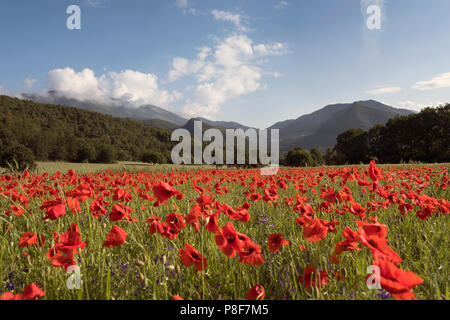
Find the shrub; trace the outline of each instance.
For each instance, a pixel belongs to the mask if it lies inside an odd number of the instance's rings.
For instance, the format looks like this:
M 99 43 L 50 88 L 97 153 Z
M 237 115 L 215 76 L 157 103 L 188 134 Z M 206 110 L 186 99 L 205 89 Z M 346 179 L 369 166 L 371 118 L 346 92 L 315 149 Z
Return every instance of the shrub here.
M 151 163 L 155 163 L 162 164 L 166 163 L 167 161 L 166 157 L 161 153 L 156 151 L 148 151 L 144 153 L 142 158 L 143 162 Z
M 22 145 L 18 144 L 10 145 L 5 145 L 0 146 L 0 167 L 10 168 L 12 170 L 16 170 L 21 171 L 25 169 L 32 170 L 36 167 L 34 156 L 32 151 L 28 148 Z
M 314 165 L 314 160 L 309 152 L 306 151 L 301 148 L 298 147 L 291 150 L 288 153 L 285 160 L 286 164 L 290 166 L 302 166 L 300 167 L 310 166 Z
M 106 144 L 101 146 L 97 153 L 97 158 L 96 156 L 95 162 L 100 163 L 113 163 L 115 160 L 115 154 L 113 149 L 111 145 L 106 145 Z

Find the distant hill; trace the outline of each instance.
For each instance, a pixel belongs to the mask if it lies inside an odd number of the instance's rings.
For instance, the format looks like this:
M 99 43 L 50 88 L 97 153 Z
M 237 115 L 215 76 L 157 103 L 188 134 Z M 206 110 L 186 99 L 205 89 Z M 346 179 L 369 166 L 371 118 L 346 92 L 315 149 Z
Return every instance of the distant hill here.
M 91 101 L 82 101 L 75 99 L 67 98 L 54 91 L 50 91 L 46 96 L 31 94 L 22 94 L 25 98 L 36 102 L 59 105 L 64 105 L 110 115 L 117 117 L 134 119 L 140 121 L 148 119 L 158 119 L 180 126 L 182 126 L 189 120 L 176 114 L 159 107 L 152 105 L 146 105 L 135 108 L 126 104 L 116 106 L 110 106 Z
M 23 100 L 0 95 L 0 147 L 7 145 L 20 145 L 24 146 L 32 151 L 36 160 L 57 160 L 81 162 L 86 160 L 90 162 L 102 160 L 98 158 L 99 152 L 112 153 L 115 160 L 130 160 L 137 161 L 142 159 L 144 153 L 150 151 L 160 152 L 170 160 L 170 152 L 174 144 L 170 140 L 171 131 L 157 128 L 134 120 L 119 118 L 91 111 L 59 105 L 37 103 L 29 100 Z
M 25 94 L 21 95 L 27 99 L 41 103 L 69 106 L 82 109 L 123 118 L 128 118 L 142 122 L 158 128 L 172 130 L 187 125 L 188 119 L 162 108 L 152 105 L 146 105 L 138 107 L 132 107 L 126 104 L 115 106 L 110 106 L 92 101 L 82 101 L 75 99 L 65 97 L 55 91 L 50 91 L 47 95 Z M 228 121 L 214 121 L 204 118 L 199 117 L 198 120 L 202 120 L 204 124 L 208 124 L 212 127 L 216 127 L 228 129 L 236 129 L 240 128 L 246 130 L 251 128 L 236 122 Z
M 199 120 L 203 121 L 204 124 L 207 124 L 211 126 L 211 127 L 215 127 L 229 129 L 241 129 L 246 130 L 252 128 L 236 122 L 230 121 L 214 121 L 206 119 L 207 118 L 198 117 L 197 120 Z
M 180 127 L 180 126 L 171 122 L 159 119 L 136 119 L 136 120 L 148 125 L 158 128 L 169 130 L 171 130 L 171 131 Z
M 194 121 L 202 121 L 202 130 L 203 132 L 209 129 L 217 129 L 225 133 L 226 128 L 219 126 L 214 125 L 214 126 L 208 123 L 203 120 L 200 120 L 203 118 L 191 118 L 185 125 L 180 128 L 182 128 L 188 130 L 191 134 L 193 137 L 194 133 Z
M 399 115 L 407 115 L 414 112 L 404 109 L 398 109 L 373 100 L 348 103 L 332 104 L 314 112 L 297 118 L 278 122 L 267 129 L 280 129 L 280 152 L 286 152 L 295 147 L 299 146 L 306 149 L 317 148 L 324 150 L 329 147 L 334 147 L 337 135 L 351 128 L 360 128 L 366 130 L 378 124 L 385 124 L 389 119 Z M 203 130 L 210 128 L 217 128 L 223 131 L 227 129 L 241 129 L 246 130 L 252 128 L 237 122 L 229 121 L 215 121 L 200 117 L 189 120 L 174 113 L 153 105 L 147 105 L 139 107 L 132 107 L 126 104 L 112 107 L 94 102 L 66 98 L 56 92 L 50 92 L 44 96 L 26 94 L 22 95 L 31 100 L 44 103 L 65 105 L 109 115 L 136 120 L 153 127 L 168 130 L 173 130 L 179 127 L 193 130 L 193 119 L 201 120 L 203 124 Z
M 389 119 L 399 115 L 407 115 L 414 112 L 404 109 L 398 109 L 373 100 L 359 101 L 353 103 L 328 105 L 321 109 L 310 114 L 304 115 L 296 119 L 292 119 L 276 123 L 267 129 L 280 129 L 280 151 L 285 152 L 297 146 L 307 149 L 315 148 L 324 149 L 335 146 L 337 135 L 351 128 L 360 128 L 366 130 L 378 124 L 385 124 Z

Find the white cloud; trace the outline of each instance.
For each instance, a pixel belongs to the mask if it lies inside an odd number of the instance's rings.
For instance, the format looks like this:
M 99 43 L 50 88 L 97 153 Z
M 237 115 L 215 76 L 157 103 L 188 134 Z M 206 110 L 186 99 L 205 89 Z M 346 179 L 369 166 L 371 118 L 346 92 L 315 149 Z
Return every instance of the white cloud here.
M 200 104 L 217 106 L 222 104 L 228 100 L 246 94 L 256 91 L 261 88 L 261 84 L 259 81 L 262 77 L 260 68 L 244 65 L 234 69 L 229 69 L 222 71 L 215 81 L 203 83 L 198 86 L 195 91 L 195 98 Z
M 288 52 L 287 51 L 286 45 L 277 42 L 277 43 L 270 44 L 264 45 L 266 44 L 261 44 L 254 46 L 254 51 L 262 56 L 275 55 L 282 55 Z
M 437 76 L 427 81 L 421 81 L 416 83 L 412 88 L 415 89 L 423 91 L 432 90 L 442 88 L 450 87 L 450 72 L 449 72 Z
M 423 108 L 428 107 L 434 107 L 445 104 L 442 102 L 438 102 L 422 103 L 418 103 L 411 101 L 402 101 L 397 103 L 397 107 L 401 108 L 406 109 L 417 111 L 421 111 Z
M 263 76 L 279 77 L 279 72 L 267 72 L 261 69 L 261 58 L 287 53 L 287 46 L 281 43 L 259 44 L 254 45 L 252 40 L 247 35 L 233 35 L 218 41 L 215 47 L 201 50 L 196 59 L 192 60 L 178 57 L 172 60 L 172 67 L 168 75 L 168 81 L 174 81 L 180 79 L 184 76 L 191 75 L 195 76 L 198 84 L 193 91 L 193 97 L 185 102 L 182 111 L 188 117 L 198 116 L 213 117 L 220 109 L 221 105 L 229 100 L 266 88 L 261 82 Z
M 224 21 L 233 23 L 238 30 L 242 31 L 246 31 L 247 29 L 246 27 L 242 25 L 242 23 L 245 19 L 242 15 L 238 14 L 234 14 L 230 12 L 227 11 L 223 11 L 215 9 L 211 11 L 211 13 L 216 21 Z
M 378 87 L 378 88 L 371 90 L 367 91 L 367 93 L 374 95 L 388 94 L 398 92 L 402 90 L 402 88 L 398 87 Z
M 195 15 L 197 13 L 196 9 L 191 7 L 190 5 L 190 1 L 188 0 L 176 0 L 176 6 L 183 11 L 184 14 L 191 14 Z
M 275 9 L 281 10 L 288 6 L 288 2 L 286 1 L 282 1 L 284 0 L 277 2 L 274 6 Z
M 197 73 L 199 70 L 205 66 L 205 60 L 212 50 L 208 47 L 199 48 L 199 52 L 196 60 L 190 61 L 188 59 L 181 57 L 177 57 L 173 59 L 172 63 L 172 67 L 168 74 L 168 78 L 167 82 L 172 82 L 177 80 L 185 76 Z
M 254 54 L 251 39 L 244 35 L 238 36 L 231 36 L 227 38 L 221 43 L 216 47 L 215 54 L 216 64 L 228 68 L 236 67 L 244 63 L 254 56 Z
M 37 81 L 36 79 L 32 78 L 26 78 L 25 81 L 24 80 L 26 90 L 29 90 L 33 89 L 34 86 Z
M 40 94 L 44 94 L 50 91 L 56 91 L 56 94 L 69 98 L 105 103 L 109 105 L 116 105 L 126 103 L 132 107 L 136 107 L 147 104 L 152 104 L 160 106 L 167 106 L 172 102 L 180 98 L 180 93 L 176 92 L 170 92 L 160 89 L 158 85 L 158 79 L 156 75 L 143 73 L 138 71 L 128 70 L 118 72 L 110 72 L 97 77 L 92 70 L 86 68 L 79 73 L 69 67 L 64 69 L 57 69 L 49 71 L 47 75 L 46 90 Z
M 217 112 L 219 111 L 219 107 L 214 105 L 202 105 L 198 103 L 189 101 L 187 101 L 187 103 L 183 106 L 182 110 L 181 110 L 184 115 L 185 116 L 189 118 L 194 118 L 200 116 L 212 119 Z

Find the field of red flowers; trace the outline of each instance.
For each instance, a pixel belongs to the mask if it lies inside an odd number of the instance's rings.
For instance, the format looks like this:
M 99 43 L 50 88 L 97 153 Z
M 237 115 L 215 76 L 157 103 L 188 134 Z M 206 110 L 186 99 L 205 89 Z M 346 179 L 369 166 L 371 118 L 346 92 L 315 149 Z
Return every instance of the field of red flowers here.
M 79 175 L 72 170 L 62 173 L 40 175 L 27 173 L 0 176 L 0 299 L 436 299 L 450 299 L 448 279 L 449 244 L 450 180 L 447 166 L 431 165 L 402 165 L 378 166 L 373 162 L 368 166 L 310 168 L 282 168 L 273 176 L 262 176 L 259 170 L 187 170 L 124 172 L 107 171 Z

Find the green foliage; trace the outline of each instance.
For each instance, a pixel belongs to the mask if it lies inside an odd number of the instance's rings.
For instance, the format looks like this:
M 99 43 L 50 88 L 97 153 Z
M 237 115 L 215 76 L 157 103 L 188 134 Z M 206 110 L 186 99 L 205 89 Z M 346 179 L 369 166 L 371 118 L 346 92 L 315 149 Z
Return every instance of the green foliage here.
M 408 161 L 433 162 L 450 162 L 450 128 L 450 104 L 434 108 L 425 108 L 420 113 L 407 116 L 399 117 L 389 120 L 385 126 L 372 128 L 368 131 L 369 139 L 369 148 L 371 155 L 375 156 L 382 162 L 400 162 L 400 160 Z
M 142 159 L 143 162 L 152 163 L 164 164 L 167 163 L 167 159 L 166 158 L 162 153 L 154 151 L 147 151 L 149 152 L 145 152 Z
M 3 144 L 3 142 L 0 146 L 0 167 L 3 167 L 11 169 L 11 171 L 22 171 L 25 169 L 34 169 L 36 165 L 34 161 L 34 157 L 32 151 L 28 148 L 22 145 L 16 144 Z
M 111 145 L 103 144 L 98 151 L 95 161 L 95 162 L 100 163 L 113 163 L 115 160 L 115 153 L 113 148 Z
M 76 162 L 95 162 L 96 158 L 96 151 L 93 145 L 83 139 L 79 139 L 75 147 L 74 153 L 72 157 L 71 161 Z
M 381 163 L 392 163 L 409 162 L 409 161 L 430 163 L 437 162 L 450 162 L 450 130 L 450 104 L 433 108 L 425 108 L 420 113 L 403 116 L 398 116 L 389 120 L 385 125 L 378 125 L 372 128 L 367 132 L 360 129 L 350 129 L 340 134 L 337 138 L 337 143 L 334 149 L 336 151 L 335 164 L 367 162 L 371 159 L 376 159 Z
M 310 150 L 310 153 L 314 161 L 316 166 L 321 166 L 325 163 L 324 158 L 322 154 L 317 148 L 314 148 Z
M 285 159 L 285 161 L 286 165 L 298 167 L 299 166 L 301 167 L 312 166 L 316 163 L 315 162 L 313 158 L 309 152 L 299 147 L 293 149 L 289 151 Z
M 170 154 L 173 144 L 170 140 L 170 131 L 156 128 L 137 121 L 114 117 L 76 108 L 37 103 L 31 101 L 18 99 L 0 95 L 0 141 L 9 145 L 20 145 L 30 150 L 37 161 L 56 161 L 99 162 L 104 160 L 108 162 L 115 160 L 128 160 L 141 161 L 144 150 Z
M 338 162 L 337 155 L 335 150 L 331 148 L 327 148 L 325 153 L 324 156 L 324 160 L 326 165 L 334 165 L 338 164 Z
M 342 133 L 337 136 L 337 143 L 335 147 L 335 151 L 337 152 L 337 157 L 341 163 L 356 164 L 362 162 L 366 162 L 368 158 L 368 147 L 367 134 L 364 130 L 360 129 L 350 129 Z

